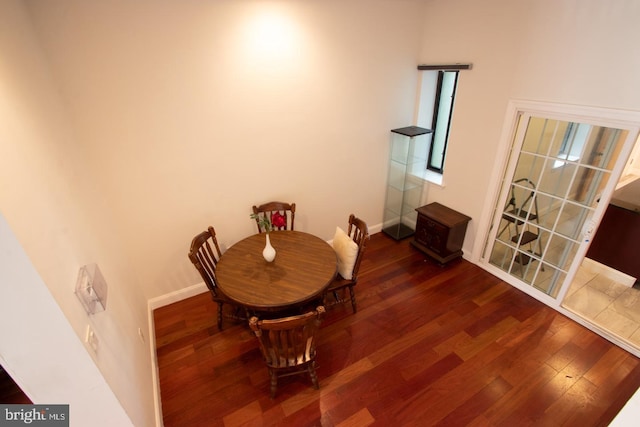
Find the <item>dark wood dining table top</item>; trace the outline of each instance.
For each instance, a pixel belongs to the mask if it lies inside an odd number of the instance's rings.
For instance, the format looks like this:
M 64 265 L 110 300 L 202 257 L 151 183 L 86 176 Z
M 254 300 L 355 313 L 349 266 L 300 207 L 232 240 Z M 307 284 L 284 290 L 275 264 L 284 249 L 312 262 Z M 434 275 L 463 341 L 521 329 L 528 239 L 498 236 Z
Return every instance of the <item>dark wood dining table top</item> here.
M 223 254 L 216 267 L 216 275 L 219 288 L 228 298 L 241 305 L 252 309 L 268 311 L 286 310 L 301 305 L 320 296 L 336 276 L 337 270 L 337 258 L 334 250 L 327 242 L 311 234 L 298 231 L 273 231 L 269 233 L 271 243 L 277 252 L 273 262 L 266 262 L 262 254 L 266 241 L 266 234 L 255 234 L 236 243 Z

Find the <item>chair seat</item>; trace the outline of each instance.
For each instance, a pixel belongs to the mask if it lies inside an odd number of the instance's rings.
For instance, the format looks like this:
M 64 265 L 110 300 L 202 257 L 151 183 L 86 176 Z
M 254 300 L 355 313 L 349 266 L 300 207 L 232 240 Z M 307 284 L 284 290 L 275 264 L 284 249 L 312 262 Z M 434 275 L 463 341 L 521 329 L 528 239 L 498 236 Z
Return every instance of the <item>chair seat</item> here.
M 332 291 L 341 289 L 346 287 L 355 285 L 357 283 L 356 282 L 352 280 L 348 280 L 343 278 L 338 274 L 334 280 L 332 282 L 327 289 L 328 292 L 332 292 Z
M 357 310 L 355 298 L 354 286 L 356 285 L 356 281 L 352 280 L 347 280 L 338 275 L 324 293 L 323 304 L 328 307 L 331 307 L 338 304 L 342 304 L 351 301 L 352 306 L 354 314 Z M 344 291 L 341 296 L 338 293 L 342 291 Z M 347 289 L 349 292 L 347 296 L 346 292 Z M 329 295 L 332 298 L 328 298 Z

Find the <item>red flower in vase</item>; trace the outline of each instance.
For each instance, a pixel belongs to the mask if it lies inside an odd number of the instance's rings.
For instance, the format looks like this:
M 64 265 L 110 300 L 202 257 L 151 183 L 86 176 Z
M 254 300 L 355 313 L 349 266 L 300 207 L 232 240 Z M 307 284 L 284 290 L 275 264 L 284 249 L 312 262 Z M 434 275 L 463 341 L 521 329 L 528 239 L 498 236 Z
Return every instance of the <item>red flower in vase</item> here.
M 271 217 L 271 223 L 273 227 L 278 228 L 285 227 L 286 225 L 286 216 L 283 215 L 278 212 L 275 212 Z

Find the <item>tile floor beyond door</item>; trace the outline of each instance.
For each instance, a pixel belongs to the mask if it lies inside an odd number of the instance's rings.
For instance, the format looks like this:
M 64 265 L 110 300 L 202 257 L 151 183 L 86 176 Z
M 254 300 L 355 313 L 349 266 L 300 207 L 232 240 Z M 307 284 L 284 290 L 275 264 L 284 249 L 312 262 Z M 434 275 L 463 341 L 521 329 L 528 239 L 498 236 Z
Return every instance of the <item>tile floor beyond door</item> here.
M 616 335 L 630 344 L 640 349 L 640 289 L 628 287 L 589 269 L 583 266 L 579 270 L 563 302 L 563 306 Z

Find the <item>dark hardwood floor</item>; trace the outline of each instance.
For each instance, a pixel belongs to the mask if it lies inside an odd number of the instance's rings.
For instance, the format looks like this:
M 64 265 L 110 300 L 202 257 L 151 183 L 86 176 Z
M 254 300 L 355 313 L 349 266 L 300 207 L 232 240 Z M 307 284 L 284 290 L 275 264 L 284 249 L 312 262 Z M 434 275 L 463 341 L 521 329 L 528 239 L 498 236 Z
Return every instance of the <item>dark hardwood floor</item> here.
M 11 404 L 31 404 L 32 402 L 20 388 L 2 366 L 0 366 L 0 403 Z
M 270 400 L 268 375 L 255 341 L 247 326 L 227 323 L 222 333 L 216 329 L 216 307 L 206 293 L 154 311 L 164 426 L 176 426 L 465 426 L 606 426 L 640 385 L 640 360 L 629 353 L 463 259 L 442 268 L 410 246 L 408 240 L 397 242 L 380 233 L 373 235 L 362 263 L 357 291 L 359 312 L 353 315 L 349 304 L 330 309 L 320 332 L 318 355 L 320 390 L 314 390 L 307 376 L 295 376 L 280 380 L 276 399 Z

